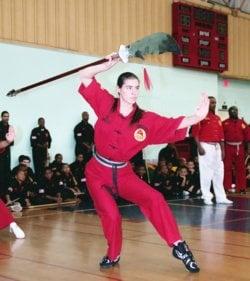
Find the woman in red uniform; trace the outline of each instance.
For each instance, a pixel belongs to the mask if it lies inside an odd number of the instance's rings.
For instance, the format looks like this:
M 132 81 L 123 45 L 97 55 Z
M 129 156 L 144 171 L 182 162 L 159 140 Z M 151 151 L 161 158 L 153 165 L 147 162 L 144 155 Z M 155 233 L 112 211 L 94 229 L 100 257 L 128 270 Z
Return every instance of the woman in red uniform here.
M 22 229 L 15 223 L 13 218 L 11 214 L 0 198 L 0 229 L 2 229 L 8 227 L 9 227 L 10 231 L 10 232 L 14 234 L 16 238 L 20 238 L 21 239 L 25 237 L 25 235 Z M 12 127 L 10 125 L 9 130 L 9 131 L 6 135 L 6 140 L 0 141 L 0 151 L 4 149 L 6 147 L 11 143 L 13 142 L 14 138 L 14 131 Z
M 108 62 L 96 66 L 92 66 L 80 71 L 81 86 L 78 91 L 91 106 L 97 115 L 98 119 L 95 125 L 95 149 L 94 156 L 86 166 L 86 175 L 87 185 L 95 205 L 96 210 L 101 220 L 104 234 L 108 244 L 107 252 L 99 265 L 104 268 L 112 267 L 119 262 L 122 243 L 121 217 L 117 206 L 114 197 L 119 196 L 138 205 L 143 213 L 150 221 L 161 236 L 173 250 L 173 255 L 178 259 L 182 260 L 186 268 L 191 272 L 198 272 L 199 268 L 196 263 L 193 256 L 186 243 L 181 237 L 176 222 L 168 205 L 161 194 L 135 175 L 129 163 L 129 159 L 149 144 L 157 144 L 176 141 L 186 138 L 187 128 L 205 118 L 208 111 L 208 98 L 204 95 L 194 115 L 189 117 L 167 118 L 154 113 L 141 110 L 136 103 L 139 92 L 139 79 L 133 73 L 127 72 L 120 75 L 117 82 L 118 100 L 100 86 L 95 79 L 95 75 L 109 69 L 120 60 L 107 55 Z

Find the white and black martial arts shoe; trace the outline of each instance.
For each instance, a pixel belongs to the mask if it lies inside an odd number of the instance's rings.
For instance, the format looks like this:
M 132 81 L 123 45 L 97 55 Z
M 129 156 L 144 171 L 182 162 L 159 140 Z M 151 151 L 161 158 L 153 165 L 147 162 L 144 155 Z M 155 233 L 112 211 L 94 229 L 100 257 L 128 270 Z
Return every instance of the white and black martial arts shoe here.
M 23 239 L 25 238 L 25 234 L 21 228 L 14 222 L 12 222 L 9 227 L 10 233 L 13 233 L 17 239 Z
M 99 265 L 100 265 L 101 268 L 109 268 L 115 266 L 117 263 L 118 265 L 119 259 L 120 261 L 120 256 L 118 256 L 115 260 L 111 260 L 107 257 L 109 256 L 104 256 L 102 260 Z
M 196 263 L 194 259 L 193 255 L 185 241 L 181 242 L 179 242 L 178 245 L 173 247 L 173 256 L 178 259 L 182 260 L 186 268 L 189 272 L 195 273 L 200 271 L 200 269 Z

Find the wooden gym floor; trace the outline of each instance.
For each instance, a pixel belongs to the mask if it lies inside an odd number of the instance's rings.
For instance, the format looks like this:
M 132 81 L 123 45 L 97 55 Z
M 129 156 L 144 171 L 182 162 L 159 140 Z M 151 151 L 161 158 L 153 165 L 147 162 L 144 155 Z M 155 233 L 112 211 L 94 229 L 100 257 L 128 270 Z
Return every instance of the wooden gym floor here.
M 204 206 L 200 199 L 172 200 L 168 201 L 178 221 L 183 236 L 191 248 L 201 269 L 200 273 L 192 274 L 185 270 L 182 262 L 172 257 L 171 251 L 156 233 L 150 223 L 144 219 L 138 208 L 134 205 L 123 205 L 119 207 L 123 217 L 123 229 L 124 241 L 121 259 L 119 266 L 110 269 L 100 270 L 98 263 L 100 259 L 105 253 L 106 246 L 98 218 L 93 209 L 66 207 L 62 209 L 53 208 L 48 210 L 39 209 L 25 210 L 22 215 L 16 219 L 18 223 L 24 229 L 27 236 L 25 240 L 16 240 L 4 229 L 0 234 L 0 281 L 16 280 L 23 281 L 78 281 L 160 281 L 199 280 L 203 281 L 210 280 L 217 281 L 232 280 L 242 281 L 250 279 L 250 193 L 243 196 L 235 195 L 230 198 L 234 201 L 233 206 L 220 205 Z

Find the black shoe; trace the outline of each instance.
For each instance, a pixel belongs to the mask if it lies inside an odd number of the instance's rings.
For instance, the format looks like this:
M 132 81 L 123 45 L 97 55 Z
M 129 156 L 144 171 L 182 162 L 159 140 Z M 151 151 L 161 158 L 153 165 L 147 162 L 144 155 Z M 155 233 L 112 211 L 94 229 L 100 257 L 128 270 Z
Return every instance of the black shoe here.
M 114 260 L 113 261 L 108 258 L 108 256 L 104 256 L 101 262 L 99 263 L 100 267 L 105 268 L 109 268 L 114 266 L 119 263 L 120 258 L 119 256 Z
M 189 272 L 195 273 L 201 271 L 195 261 L 192 253 L 188 247 L 185 241 L 181 242 L 179 242 L 178 245 L 173 247 L 173 256 L 178 259 L 182 260 L 186 268 Z

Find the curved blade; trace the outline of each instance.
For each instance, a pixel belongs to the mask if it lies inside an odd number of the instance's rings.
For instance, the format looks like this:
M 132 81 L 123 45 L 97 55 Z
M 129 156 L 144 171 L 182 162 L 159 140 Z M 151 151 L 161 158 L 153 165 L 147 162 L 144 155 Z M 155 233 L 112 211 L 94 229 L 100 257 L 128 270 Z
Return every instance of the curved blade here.
M 175 40 L 171 35 L 161 32 L 157 33 L 155 33 L 151 35 L 147 36 L 142 39 L 135 42 L 128 46 L 129 54 L 130 56 L 137 57 L 144 59 L 144 56 L 148 54 L 161 54 L 167 52 L 171 52 L 176 54 L 180 54 L 181 52 L 180 48 Z

